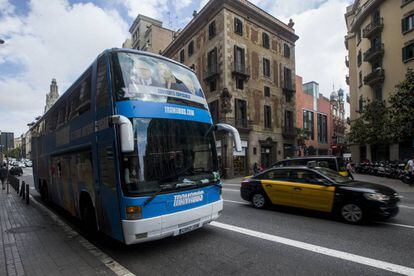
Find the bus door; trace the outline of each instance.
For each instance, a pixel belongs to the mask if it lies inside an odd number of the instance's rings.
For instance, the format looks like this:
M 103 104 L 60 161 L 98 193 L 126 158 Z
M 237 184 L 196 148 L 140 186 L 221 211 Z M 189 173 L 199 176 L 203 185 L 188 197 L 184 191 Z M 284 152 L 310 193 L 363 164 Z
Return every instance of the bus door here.
M 115 145 L 116 140 L 115 129 L 108 124 L 108 119 L 112 114 L 111 102 L 109 93 L 108 76 L 109 72 L 105 54 L 98 59 L 96 74 L 93 82 L 95 86 L 93 95 L 95 107 L 95 127 L 96 143 L 94 143 L 93 157 L 94 177 L 94 182 L 96 194 L 95 202 L 98 219 L 98 224 L 101 231 L 114 238 L 123 241 L 119 202 L 119 195 L 117 187 L 118 176 L 117 171 L 117 155 Z

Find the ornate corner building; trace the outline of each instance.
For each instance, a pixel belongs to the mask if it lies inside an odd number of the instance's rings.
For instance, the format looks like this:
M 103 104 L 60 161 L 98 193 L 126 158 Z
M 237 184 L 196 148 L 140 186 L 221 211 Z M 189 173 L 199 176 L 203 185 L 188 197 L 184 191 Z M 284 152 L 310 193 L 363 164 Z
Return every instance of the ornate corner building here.
M 295 154 L 295 140 L 296 136 L 295 117 L 295 43 L 298 38 L 293 29 L 293 21 L 285 24 L 246 0 L 212 0 L 198 13 L 194 13 L 193 18 L 164 51 L 163 55 L 181 62 L 194 70 L 201 82 L 207 98 L 214 123 L 223 122 L 235 126 L 241 134 L 243 151 L 240 153 L 233 150 L 232 141 L 228 135 L 217 134 L 217 147 L 221 162 L 221 169 L 225 176 L 244 175 L 251 171 L 255 162 L 268 166 L 276 161 Z
M 345 17 L 348 32 L 345 38 L 345 45 L 348 51 L 348 56 L 344 59 L 350 73 L 346 77 L 346 81 L 350 88 L 350 109 L 351 121 L 357 119 L 368 101 L 383 100 L 387 103 L 390 94 L 395 91 L 395 86 L 405 78 L 405 74 L 408 68 L 414 66 L 414 0 L 355 0 L 353 5 L 348 6 Z M 394 160 L 406 158 L 414 152 L 411 140 L 397 144 L 383 145 L 361 145 L 355 144 L 351 145 L 352 158 L 357 162 L 367 159 L 372 160 Z

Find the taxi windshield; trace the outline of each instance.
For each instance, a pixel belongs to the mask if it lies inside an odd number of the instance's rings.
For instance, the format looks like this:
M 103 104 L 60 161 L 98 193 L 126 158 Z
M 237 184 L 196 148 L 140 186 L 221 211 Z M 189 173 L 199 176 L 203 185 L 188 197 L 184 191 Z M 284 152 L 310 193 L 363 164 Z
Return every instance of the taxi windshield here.
M 323 167 L 319 167 L 315 169 L 327 177 L 331 179 L 337 183 L 346 183 L 351 181 L 350 178 L 342 176 L 337 172 L 328 168 Z

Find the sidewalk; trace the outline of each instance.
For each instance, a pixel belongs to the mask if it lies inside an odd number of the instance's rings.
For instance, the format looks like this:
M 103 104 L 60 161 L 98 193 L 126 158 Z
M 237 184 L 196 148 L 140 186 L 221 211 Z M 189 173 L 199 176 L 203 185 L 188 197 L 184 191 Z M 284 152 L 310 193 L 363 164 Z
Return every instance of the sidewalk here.
M 116 275 L 95 256 L 79 243 L 76 235 L 71 235 L 66 231 L 48 214 L 37 205 L 33 201 L 28 205 L 19 197 L 14 189 L 10 187 L 10 193 L 6 195 L 6 190 L 0 190 L 0 275 L 73 275 Z

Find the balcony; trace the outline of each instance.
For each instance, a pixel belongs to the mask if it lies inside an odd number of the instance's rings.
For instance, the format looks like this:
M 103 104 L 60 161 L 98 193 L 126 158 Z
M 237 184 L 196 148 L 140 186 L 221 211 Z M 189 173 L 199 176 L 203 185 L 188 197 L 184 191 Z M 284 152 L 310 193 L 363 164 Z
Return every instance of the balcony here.
M 204 71 L 204 81 L 207 82 L 214 79 L 218 77 L 219 75 L 218 65 L 216 64 L 213 65 L 208 67 L 207 70 Z
M 373 87 L 377 86 L 383 83 L 385 76 L 384 69 L 380 67 L 375 69 L 372 72 L 364 77 L 364 84 Z
M 243 64 L 239 63 L 234 63 L 233 65 L 232 76 L 234 77 L 238 77 L 246 81 L 250 78 L 250 71 L 248 67 Z
M 383 43 L 379 44 L 381 45 L 373 46 L 365 52 L 364 52 L 363 56 L 363 60 L 371 63 L 376 61 L 382 58 L 384 54 L 384 45 Z
M 284 138 L 288 139 L 292 139 L 296 138 L 297 134 L 298 134 L 296 128 L 295 128 L 291 126 L 283 126 L 282 129 L 282 134 Z
M 374 20 L 363 29 L 363 38 L 371 38 L 377 34 L 382 31 L 384 25 L 383 22 L 383 18 L 378 18 L 380 19 Z
M 346 83 L 349 87 L 350 84 L 350 80 L 349 75 L 346 75 Z
M 350 68 L 349 67 L 349 57 L 347 56 L 345 56 L 345 63 L 346 67 Z
M 363 5 L 359 6 L 357 10 L 355 10 L 354 18 L 353 19 L 351 23 L 351 32 L 355 32 L 356 30 L 367 16 L 368 15 L 372 13 L 382 2 L 384 0 L 367 0 Z

